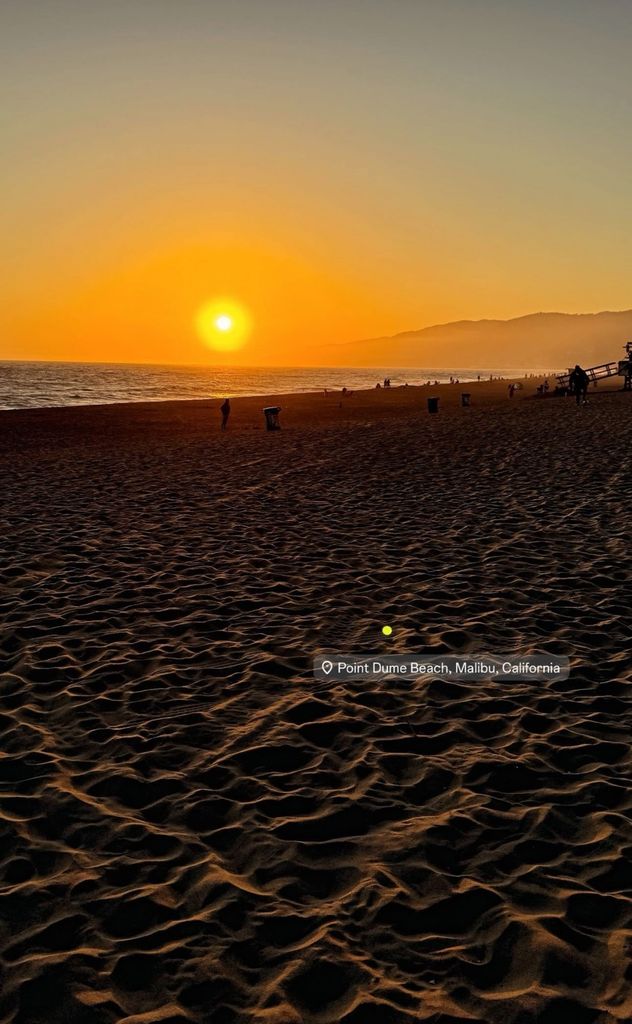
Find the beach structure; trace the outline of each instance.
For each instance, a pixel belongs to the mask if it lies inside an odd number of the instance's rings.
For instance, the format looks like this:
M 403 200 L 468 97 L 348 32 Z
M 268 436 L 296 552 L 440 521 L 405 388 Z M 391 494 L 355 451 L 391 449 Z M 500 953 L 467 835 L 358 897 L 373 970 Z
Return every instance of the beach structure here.
M 632 340 L 625 343 L 626 359 L 612 361 L 585 369 L 590 381 L 595 385 L 601 380 L 616 376 L 623 376 L 624 380 L 623 390 L 632 390 Z M 558 390 L 567 390 L 570 385 L 570 375 L 573 369 L 569 367 L 565 373 L 557 374 Z
M 628 341 L 625 346 L 626 354 L 626 358 L 619 361 L 619 375 L 624 376 L 624 390 L 632 390 L 632 341 Z

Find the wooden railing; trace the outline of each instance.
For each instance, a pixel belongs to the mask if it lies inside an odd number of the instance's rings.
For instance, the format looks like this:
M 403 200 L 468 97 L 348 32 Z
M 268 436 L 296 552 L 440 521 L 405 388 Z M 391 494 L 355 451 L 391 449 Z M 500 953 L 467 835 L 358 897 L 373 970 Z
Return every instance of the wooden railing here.
M 586 369 L 585 371 L 592 383 L 619 374 L 619 365 L 617 360 Z M 566 373 L 556 375 L 559 383 L 561 387 L 568 387 L 570 382 L 570 375 L 573 370 L 569 368 Z

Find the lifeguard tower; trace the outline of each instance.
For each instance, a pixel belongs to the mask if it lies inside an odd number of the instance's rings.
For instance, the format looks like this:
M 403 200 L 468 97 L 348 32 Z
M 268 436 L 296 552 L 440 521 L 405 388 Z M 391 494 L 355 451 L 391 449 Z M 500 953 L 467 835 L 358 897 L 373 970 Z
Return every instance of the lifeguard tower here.
M 623 390 L 632 390 L 632 340 L 625 343 L 626 358 L 617 361 L 613 361 L 589 368 L 585 370 L 591 382 L 596 385 L 599 381 L 614 376 L 620 376 L 624 378 Z M 560 390 L 567 390 L 570 385 L 570 375 L 573 368 L 569 368 L 565 373 L 556 375 Z
M 626 358 L 619 361 L 619 375 L 624 376 L 624 390 L 632 390 L 632 341 L 628 341 L 625 346 L 626 354 Z

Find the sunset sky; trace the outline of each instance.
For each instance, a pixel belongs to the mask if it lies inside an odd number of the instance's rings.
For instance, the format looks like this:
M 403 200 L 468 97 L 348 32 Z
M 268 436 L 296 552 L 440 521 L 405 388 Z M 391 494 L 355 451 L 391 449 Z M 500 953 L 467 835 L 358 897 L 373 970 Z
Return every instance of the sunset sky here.
M 586 311 L 632 307 L 632 137 L 630 132 L 632 3 L 625 0 L 227 0 L 3 0 L 0 28 L 4 106 L 2 184 L 4 263 L 0 358 L 279 365 L 344 363 L 342 343 L 462 318 L 511 317 L 538 310 Z M 215 302 L 229 306 L 244 329 L 233 351 L 211 349 L 200 327 L 200 310 Z

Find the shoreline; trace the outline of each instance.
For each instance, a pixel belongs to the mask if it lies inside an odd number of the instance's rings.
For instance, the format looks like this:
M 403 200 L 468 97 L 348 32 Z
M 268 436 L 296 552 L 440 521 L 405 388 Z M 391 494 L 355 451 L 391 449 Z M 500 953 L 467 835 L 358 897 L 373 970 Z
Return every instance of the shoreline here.
M 440 388 L 444 397 L 450 396 L 452 405 L 454 396 L 470 389 L 477 389 L 469 393 L 488 402 L 490 398 L 499 399 L 510 383 L 521 384 L 524 392 L 516 394 L 516 399 L 530 398 L 530 391 L 545 379 L 546 375 L 536 377 L 507 377 L 490 380 L 429 383 L 393 385 L 389 388 L 378 388 L 348 389 L 347 394 L 343 394 L 342 389 L 332 388 L 307 391 L 269 392 L 265 394 L 223 395 L 203 398 L 164 398 L 57 405 L 23 406 L 12 408 L 0 408 L 0 415 L 57 413 L 68 411 L 165 407 L 208 407 L 222 402 L 225 397 L 230 397 L 231 405 L 250 405 L 259 401 L 262 405 L 285 402 L 287 408 L 296 403 L 302 405 L 307 401 L 319 402 L 323 399 L 328 400 L 350 401 L 353 397 L 365 403 L 371 397 L 370 405 L 394 404 L 393 396 L 421 393 Z M 388 396 L 383 403 L 382 396 Z M 404 401 L 403 405 L 412 404 Z
M 20 364 L 0 364 L 0 411 L 13 411 L 17 409 L 78 407 L 172 401 L 204 401 L 219 398 L 266 398 L 271 395 L 304 395 L 340 391 L 345 387 L 354 392 L 372 391 L 390 375 L 393 390 L 406 386 L 422 388 L 449 385 L 451 377 L 464 387 L 489 382 L 489 372 L 497 380 L 518 380 L 525 383 L 548 376 L 554 380 L 553 372 L 498 369 L 494 371 L 467 371 L 465 380 L 462 372 L 443 369 L 433 371 L 425 368 L 383 370 L 308 368 L 282 368 L 277 372 L 259 371 L 252 369 L 206 373 L 202 368 L 136 367 L 131 369 L 114 364 L 102 371 L 94 364 L 78 365 L 70 372 L 55 364 L 41 363 L 37 372 L 14 370 Z
M 507 378 L 455 383 L 445 382 L 417 385 L 394 385 L 389 388 L 348 390 L 346 394 L 338 389 L 298 392 L 270 393 L 263 395 L 230 395 L 231 411 L 228 434 L 244 429 L 264 429 L 263 408 L 270 405 L 281 406 L 281 427 L 292 428 L 299 426 L 350 422 L 370 416 L 376 421 L 427 413 L 427 398 L 439 397 L 439 413 L 453 413 L 458 409 L 467 414 L 478 408 L 508 405 L 518 406 L 529 400 L 570 402 L 570 396 L 538 395 L 536 388 L 547 378 Z M 0 424 L 6 429 L 34 426 L 77 426 L 82 422 L 147 425 L 168 421 L 211 422 L 214 415 L 219 423 L 219 408 L 225 396 L 218 397 L 158 399 L 55 406 L 34 406 L 0 409 Z M 589 400 L 624 393 L 622 387 L 602 386 L 589 390 Z M 469 392 L 471 405 L 462 408 L 460 396 Z M 513 399 L 509 399 L 508 388 L 511 383 L 519 385 Z

